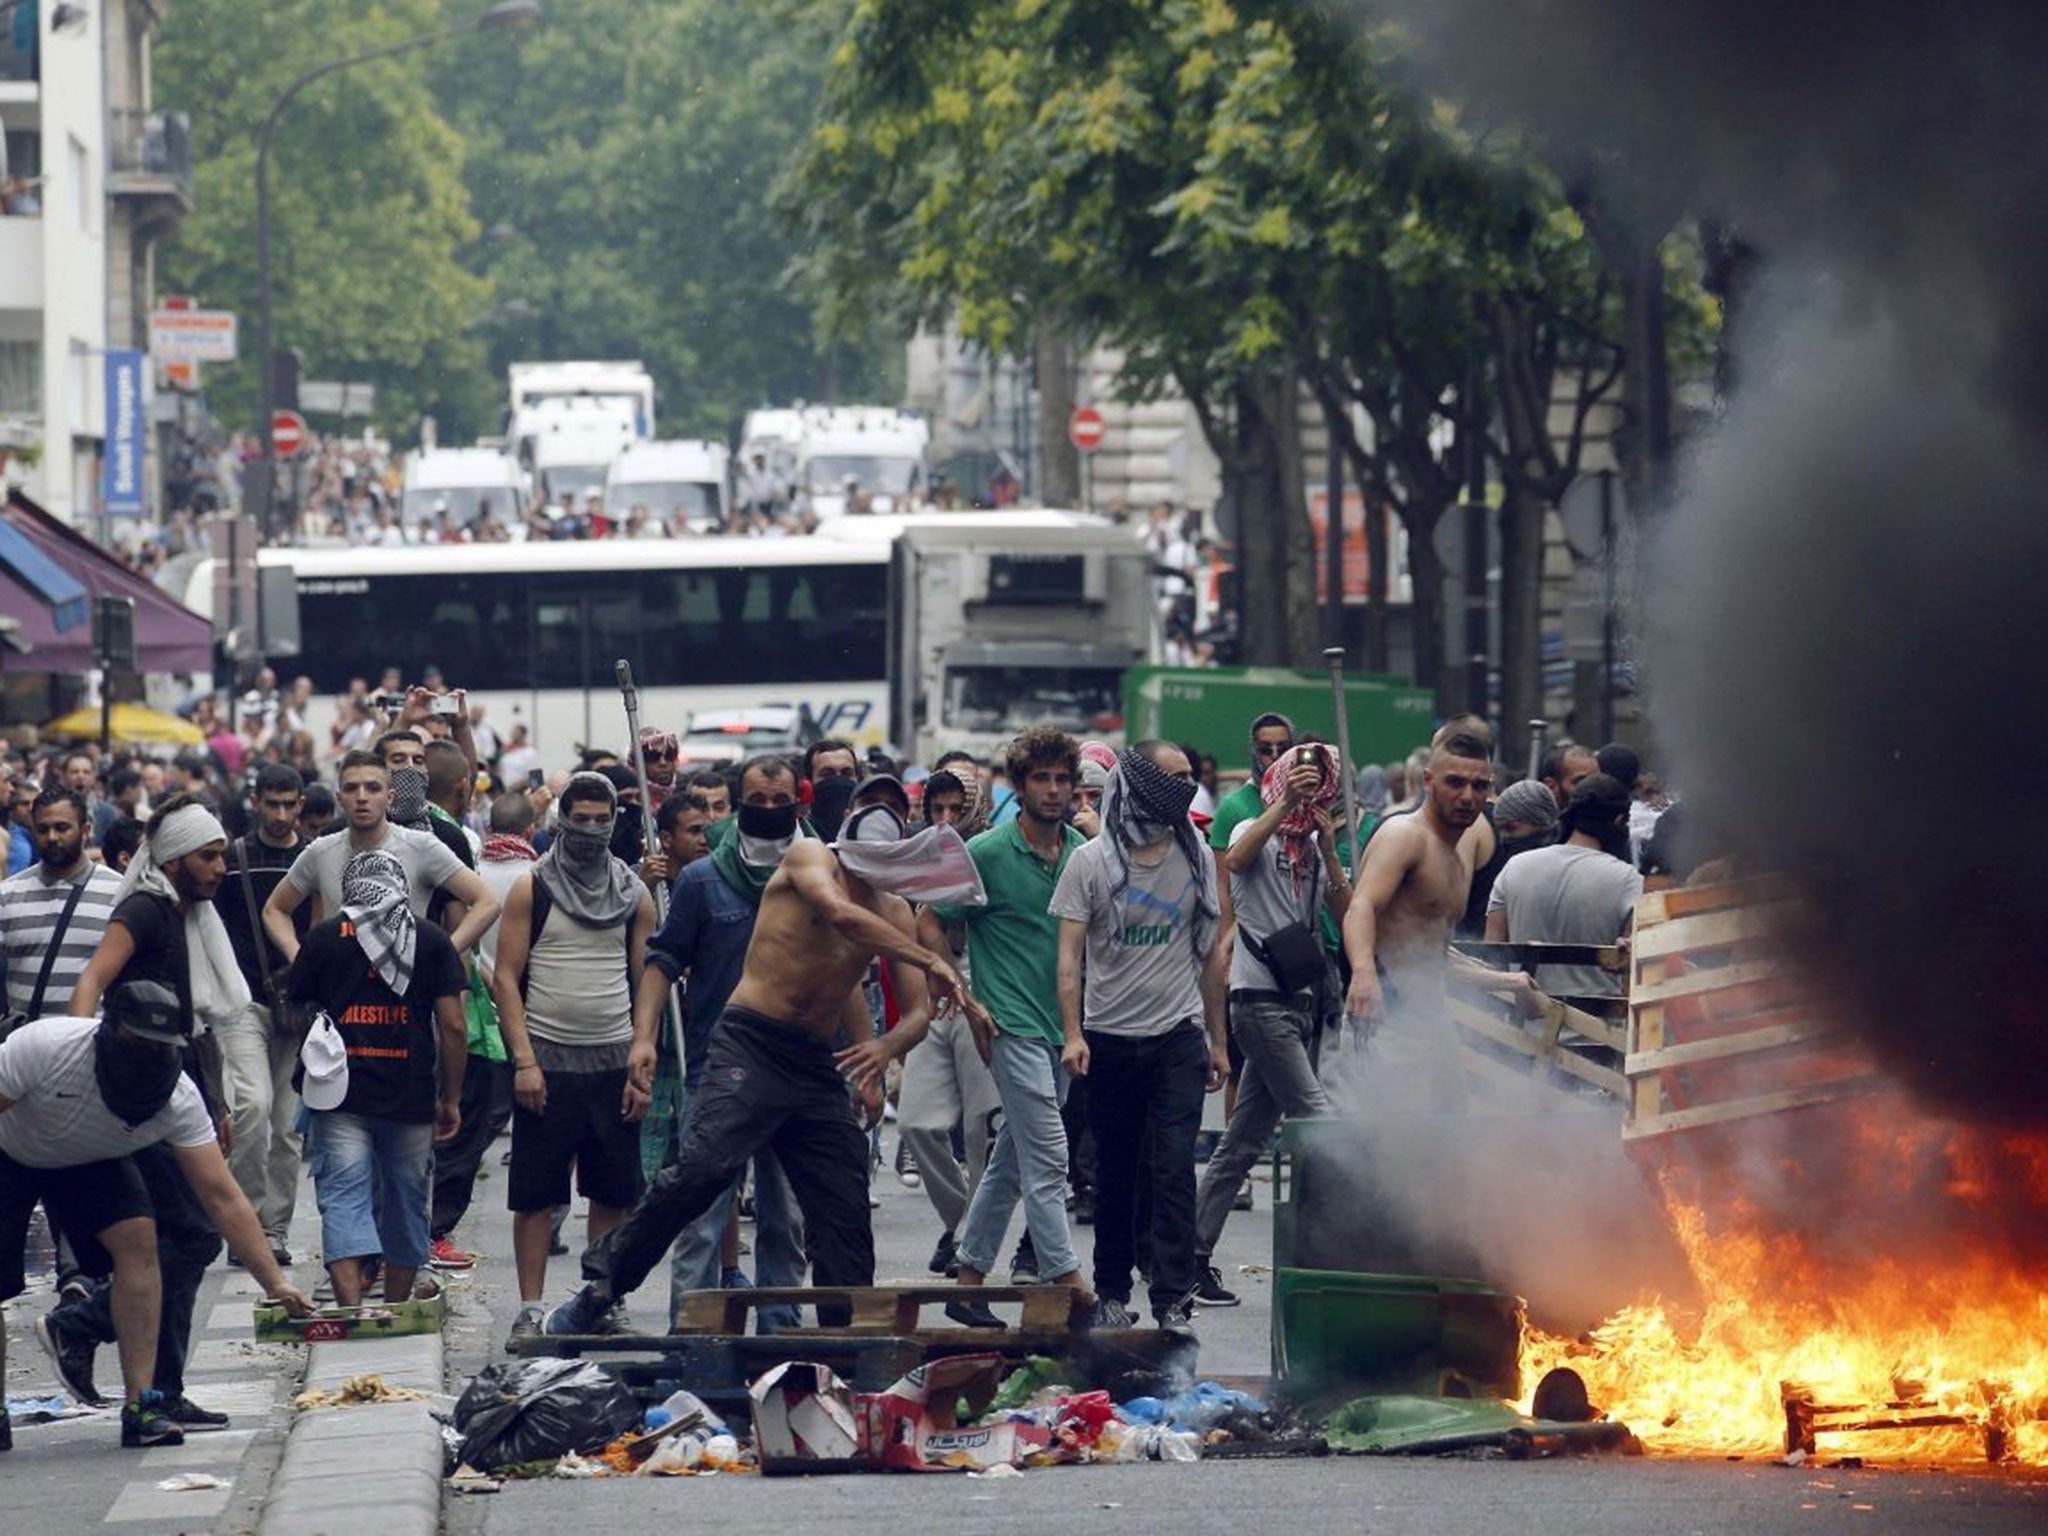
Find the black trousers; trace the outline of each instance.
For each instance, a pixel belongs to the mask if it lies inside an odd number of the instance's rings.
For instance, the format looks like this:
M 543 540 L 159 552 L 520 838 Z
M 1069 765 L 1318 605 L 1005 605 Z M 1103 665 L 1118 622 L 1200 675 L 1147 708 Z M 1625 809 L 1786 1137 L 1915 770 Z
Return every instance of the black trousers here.
M 184 1395 L 184 1367 L 189 1351 L 196 1297 L 205 1271 L 223 1251 L 222 1240 L 180 1170 L 174 1153 L 164 1142 L 158 1142 L 129 1154 L 148 1190 L 153 1208 L 162 1285 L 158 1346 L 152 1384 L 169 1399 Z M 87 1299 L 72 1304 L 103 1343 L 115 1342 L 110 1279 L 102 1277 L 93 1285 Z
M 689 1223 L 708 1211 L 758 1150 L 774 1150 L 803 1214 L 807 1254 L 816 1286 L 865 1286 L 873 1283 L 874 1253 L 867 1194 L 868 1137 L 859 1129 L 829 1046 L 796 1028 L 745 1009 L 727 1007 L 714 1028 L 682 1151 L 675 1162 L 660 1173 L 624 1220 L 583 1255 L 582 1274 L 618 1301 L 639 1287 Z M 852 1320 L 837 1309 L 819 1308 L 821 1326 L 843 1326 Z
M 1206 1037 L 1199 1023 L 1187 1019 L 1161 1035 L 1135 1038 L 1088 1031 L 1091 1122 L 1096 1144 L 1097 1212 L 1093 1268 L 1094 1289 L 1099 1296 L 1128 1301 L 1138 1244 L 1143 1243 L 1149 1258 L 1149 1299 L 1155 1317 L 1189 1294 L 1196 1286 L 1194 1153 L 1206 1093 L 1208 1058 Z M 1149 1229 L 1141 1235 L 1137 1227 L 1142 1191 L 1150 1183 Z
M 509 1122 L 513 1109 L 512 1076 L 509 1062 L 494 1062 L 472 1054 L 467 1060 L 460 1100 L 461 1126 L 454 1141 L 436 1146 L 430 1227 L 432 1237 L 445 1238 L 465 1216 L 473 1197 L 477 1171 L 488 1148 Z

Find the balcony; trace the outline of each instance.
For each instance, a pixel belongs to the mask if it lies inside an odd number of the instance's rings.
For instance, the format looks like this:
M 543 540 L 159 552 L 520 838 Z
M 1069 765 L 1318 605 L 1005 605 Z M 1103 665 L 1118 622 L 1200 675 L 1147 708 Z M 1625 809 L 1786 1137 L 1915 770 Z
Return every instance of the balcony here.
M 171 228 L 194 208 L 192 185 L 193 161 L 188 118 L 184 113 L 126 108 L 111 111 L 107 190 L 111 196 L 138 202 L 137 217 L 145 224 Z

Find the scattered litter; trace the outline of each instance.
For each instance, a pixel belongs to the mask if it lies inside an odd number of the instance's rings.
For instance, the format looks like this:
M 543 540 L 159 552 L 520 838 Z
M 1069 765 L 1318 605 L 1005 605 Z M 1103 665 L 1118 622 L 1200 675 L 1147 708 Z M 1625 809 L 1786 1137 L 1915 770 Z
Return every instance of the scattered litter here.
M 1237 1271 L 1240 1275 L 1249 1276 L 1256 1276 L 1269 1275 L 1273 1273 L 1273 1266 L 1253 1263 L 1239 1265 Z
M 1775 1464 L 1786 1467 L 1798 1467 L 1804 1465 L 1808 1454 L 1802 1449 L 1795 1449 L 1775 1459 Z
M 566 1455 L 594 1453 L 641 1427 L 643 1416 L 640 1405 L 621 1383 L 590 1361 L 546 1358 L 489 1365 L 467 1387 L 454 1407 L 453 1424 L 463 1437 L 458 1459 L 489 1473 Z
M 364 1374 L 346 1379 L 338 1390 L 331 1391 L 320 1388 L 312 1388 L 297 1394 L 293 1400 L 294 1409 L 302 1412 L 325 1408 L 373 1403 L 422 1400 L 425 1395 L 416 1389 L 390 1386 L 379 1374 Z
M 160 1481 L 155 1485 L 159 1490 L 176 1492 L 183 1491 L 197 1491 L 230 1487 L 229 1481 L 212 1474 L 201 1472 L 189 1472 L 175 1475 Z
M 42 1424 L 90 1416 L 104 1411 L 79 1404 L 61 1395 L 42 1397 L 5 1399 L 5 1410 L 16 1425 Z
M 592 1462 L 585 1460 L 579 1455 L 571 1451 L 557 1460 L 550 1475 L 562 1479 L 590 1479 L 600 1475 L 600 1468 Z
M 788 1362 L 765 1372 L 750 1388 L 756 1453 L 763 1473 L 860 1470 L 863 1435 L 852 1389 L 827 1367 L 816 1363 Z
M 1023 1475 L 1022 1471 L 1014 1465 L 1005 1463 L 995 1465 L 979 1471 L 970 1471 L 968 1475 L 972 1478 L 1017 1478 Z
M 494 1494 L 502 1490 L 503 1480 L 480 1472 L 466 1464 L 459 1467 L 449 1478 L 449 1486 L 454 1493 L 475 1495 Z

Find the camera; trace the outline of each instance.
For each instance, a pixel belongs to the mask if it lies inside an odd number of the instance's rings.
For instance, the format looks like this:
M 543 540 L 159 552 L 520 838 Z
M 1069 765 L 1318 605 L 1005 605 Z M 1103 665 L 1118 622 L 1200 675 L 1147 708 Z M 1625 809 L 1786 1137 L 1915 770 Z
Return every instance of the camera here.
M 430 712 L 436 715 L 451 717 L 457 716 L 460 712 L 459 702 L 452 693 L 442 693 L 432 696 L 429 705 Z

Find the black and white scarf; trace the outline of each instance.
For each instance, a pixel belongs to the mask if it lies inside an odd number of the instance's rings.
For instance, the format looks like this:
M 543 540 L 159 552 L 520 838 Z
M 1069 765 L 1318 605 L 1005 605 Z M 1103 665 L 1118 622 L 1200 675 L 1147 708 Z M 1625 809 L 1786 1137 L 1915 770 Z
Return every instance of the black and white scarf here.
M 401 998 L 408 992 L 414 969 L 417 936 L 416 921 L 409 902 L 409 881 L 404 867 L 396 856 L 380 848 L 356 853 L 346 864 L 343 879 L 343 912 L 373 969 L 390 989 Z
M 1221 917 L 1212 857 L 1188 815 L 1195 793 L 1194 783 L 1171 777 L 1136 749 L 1126 748 L 1120 754 L 1103 793 L 1100 816 L 1114 871 L 1110 896 L 1117 905 L 1119 929 L 1127 925 L 1127 915 L 1123 910 L 1131 879 L 1131 849 L 1150 845 L 1170 835 L 1192 869 L 1197 901 L 1190 929 L 1198 957 L 1208 955 Z

